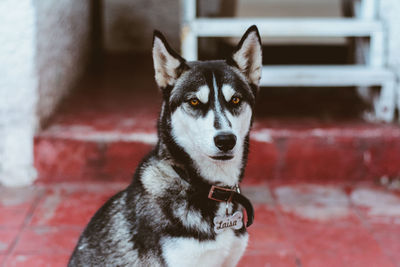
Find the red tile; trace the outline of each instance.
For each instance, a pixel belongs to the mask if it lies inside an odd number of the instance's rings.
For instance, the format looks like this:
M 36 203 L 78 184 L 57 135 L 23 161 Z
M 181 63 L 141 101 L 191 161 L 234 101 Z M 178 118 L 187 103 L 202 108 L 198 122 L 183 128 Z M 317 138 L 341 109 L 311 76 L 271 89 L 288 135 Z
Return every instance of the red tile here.
M 248 229 L 249 233 L 249 241 L 247 251 L 254 253 L 282 254 L 294 254 L 294 250 L 292 246 L 288 240 L 284 229 L 276 225 L 271 225 L 264 227 L 252 227 Z
M 282 228 L 277 218 L 275 211 L 268 207 L 264 206 L 255 206 L 255 221 L 253 225 L 248 228 L 249 236 L 249 241 L 247 251 L 251 253 L 285 254 L 294 254 L 293 248 L 287 239 L 284 228 Z
M 247 196 L 255 207 L 259 207 L 258 206 L 262 207 L 264 206 L 273 208 L 274 204 L 274 200 L 272 196 L 272 194 L 269 188 L 266 184 L 262 185 L 261 184 L 257 185 L 251 185 L 245 184 L 241 186 L 242 192 L 245 196 Z
M 32 218 L 30 225 L 35 226 L 85 226 L 98 209 L 113 195 L 123 187 L 120 185 L 115 186 L 107 184 L 92 186 L 90 186 L 83 184 L 67 188 L 62 186 L 51 190 L 48 192 L 38 205 Z
M 28 213 L 28 210 L 9 207 L 0 207 L 0 215 L 1 213 L 0 220 L 0 229 L 2 229 L 6 227 L 9 228 L 18 228 L 22 226 Z
M 45 137 L 35 137 L 35 147 L 34 151 L 35 155 L 35 166 L 39 174 L 40 181 L 55 181 L 80 180 L 85 177 L 88 166 L 102 162 L 104 152 L 103 147 L 94 142 L 74 140 L 69 140 Z
M 302 254 L 301 257 L 301 262 L 302 266 L 313 267 L 322 267 L 320 266 L 329 267 L 336 267 L 341 266 L 352 267 L 352 265 L 345 265 L 345 264 L 342 258 L 341 260 L 341 255 L 338 255 L 334 253 L 330 253 L 322 252 L 320 256 L 316 250 L 314 253 L 308 254 Z
M 31 227 L 26 229 L 22 232 L 17 245 L 14 251 L 19 254 L 50 253 L 71 253 L 73 250 L 83 229 L 78 228 L 64 227 L 57 227 L 59 228 L 51 227 L 37 227 L 31 228 Z
M 333 220 L 347 219 L 351 217 L 356 217 L 346 193 L 340 186 L 334 185 L 302 184 L 289 184 L 291 185 L 277 186 L 273 186 L 273 191 L 276 197 L 279 210 L 285 214 L 289 214 L 297 218 L 302 218 L 308 220 L 315 220 L 315 223 Z
M 361 186 L 352 190 L 350 197 L 353 204 L 357 209 L 363 218 L 371 223 L 389 223 L 400 224 L 400 195 L 390 191 L 386 190 L 382 187 L 366 186 Z
M 238 267 L 257 267 L 261 266 L 272 267 L 294 267 L 299 266 L 296 264 L 296 260 L 295 256 L 291 255 L 281 254 L 270 254 L 250 253 L 245 253 L 245 254 L 240 261 L 238 265 Z M 325 265 L 320 265 L 323 266 Z
M 277 225 L 279 224 L 275 210 L 275 207 L 274 207 L 263 205 L 256 204 L 255 206 L 254 204 L 254 209 L 255 217 L 254 222 L 252 226 L 259 227 L 263 227 L 273 225 Z
M 0 187 L 0 208 L 6 208 L 24 210 L 28 210 L 32 205 L 32 204 L 36 199 L 39 196 L 43 193 L 43 188 L 38 187 L 34 186 L 30 186 L 26 187 L 22 187 L 12 188 Z
M 45 137 L 42 136 L 35 139 L 35 166 L 39 173 L 39 181 L 43 182 L 72 181 L 125 181 L 129 182 L 139 162 L 151 149 L 153 145 L 137 142 L 93 142 L 89 140 L 76 140 Z
M 284 216 L 285 225 L 289 235 L 294 245 L 303 266 L 389 266 L 393 266 L 391 261 L 384 252 L 369 231 L 362 226 L 359 222 L 352 220 L 342 220 L 319 223 L 315 221 L 309 221 L 301 220 L 291 217 Z
M 243 182 L 246 184 L 257 184 L 265 182 L 275 177 L 278 160 L 279 152 L 275 144 L 274 143 L 260 142 L 251 139 L 250 144 L 250 151 L 248 159 L 248 163 L 245 170 L 245 174 Z
M 2 265 L 6 257 L 6 255 L 4 254 L 0 254 L 0 266 L 4 266 Z
M 19 228 L 23 223 L 31 208 L 35 203 L 36 199 L 44 192 L 43 188 L 39 188 L 34 186 L 29 187 L 11 188 L 0 187 L 0 228 Z
M 71 254 L 15 254 L 8 258 L 5 264 L 5 267 L 28 267 L 26 266 L 33 267 L 63 267 L 67 266 L 70 255 Z
M 18 234 L 19 230 L 17 229 L 0 229 L 0 254 L 4 254 L 9 250 L 10 246 L 14 241 Z
M 374 236 L 384 251 L 390 258 L 395 263 L 400 263 L 400 224 L 372 224 L 372 232 Z
M 363 159 L 362 155 L 359 151 L 359 146 L 357 138 L 351 137 L 347 138 L 343 137 L 313 137 L 309 136 L 305 138 L 291 138 L 287 140 L 287 150 L 283 160 L 280 179 L 288 179 L 306 181 L 325 181 L 341 179 L 350 180 L 357 180 L 363 177 L 364 172 Z
M 108 145 L 108 148 L 105 154 L 105 159 L 104 166 L 98 168 L 106 178 L 107 176 L 109 180 L 120 181 L 130 181 L 137 166 L 145 155 L 152 149 L 153 145 L 143 143 L 135 142 L 113 142 Z
M 400 174 L 400 144 L 398 136 L 391 134 L 391 131 L 387 131 L 378 138 L 370 138 L 363 141 L 363 152 L 365 160 L 364 161 L 366 168 L 366 178 L 375 179 L 379 178 L 383 176 L 394 177 L 398 177 Z

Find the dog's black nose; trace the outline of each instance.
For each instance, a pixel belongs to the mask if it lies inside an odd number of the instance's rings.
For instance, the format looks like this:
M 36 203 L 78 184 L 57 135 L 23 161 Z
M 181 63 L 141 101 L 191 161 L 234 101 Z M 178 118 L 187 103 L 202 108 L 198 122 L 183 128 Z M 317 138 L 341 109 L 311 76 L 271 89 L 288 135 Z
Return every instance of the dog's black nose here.
M 214 137 L 214 141 L 217 148 L 224 152 L 226 152 L 233 149 L 236 143 L 236 137 L 234 134 L 228 133 L 221 133 Z

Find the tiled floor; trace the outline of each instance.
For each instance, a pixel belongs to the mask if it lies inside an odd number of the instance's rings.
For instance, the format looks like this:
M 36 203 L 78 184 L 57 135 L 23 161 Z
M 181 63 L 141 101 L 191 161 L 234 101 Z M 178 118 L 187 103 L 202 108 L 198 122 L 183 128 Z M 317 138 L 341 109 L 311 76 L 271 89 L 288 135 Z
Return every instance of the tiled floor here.
M 384 176 L 394 178 L 399 176 L 400 146 L 400 127 L 396 125 L 368 124 L 348 114 L 356 114 L 354 96 L 343 94 L 352 90 L 322 92 L 318 101 L 303 89 L 296 94 L 289 90 L 287 96 L 281 95 L 281 87 L 276 95 L 269 89 L 261 89 L 251 140 L 250 153 L 246 174 L 244 190 L 256 207 L 255 222 L 249 229 L 250 239 L 247 251 L 239 266 L 262 266 L 327 267 L 331 266 L 368 267 L 400 266 L 400 193 L 375 186 L 372 182 Z M 124 187 L 132 175 L 132 169 L 156 142 L 156 121 L 160 107 L 161 95 L 155 87 L 150 56 L 134 60 L 118 58 L 107 63 L 103 72 L 84 81 L 65 102 L 49 123 L 35 138 L 35 166 L 39 174 L 39 183 L 34 187 L 22 189 L 0 189 L 0 267 L 19 266 L 65 266 L 83 228 L 97 209 L 113 194 Z M 357 181 L 371 181 L 368 185 Z
M 349 186 L 342 184 L 329 185 L 307 184 L 271 184 L 244 186 L 244 191 L 253 201 L 256 210 L 255 223 L 249 228 L 250 238 L 248 250 L 238 266 L 364 266 L 400 266 L 400 194 L 369 184 L 360 184 Z M 53 266 L 65 266 L 82 229 L 96 210 L 113 194 L 127 185 L 122 183 L 61 183 L 55 184 L 37 185 L 31 188 L 15 189 L 0 188 L 0 266 L 27 266 L 32 267 Z

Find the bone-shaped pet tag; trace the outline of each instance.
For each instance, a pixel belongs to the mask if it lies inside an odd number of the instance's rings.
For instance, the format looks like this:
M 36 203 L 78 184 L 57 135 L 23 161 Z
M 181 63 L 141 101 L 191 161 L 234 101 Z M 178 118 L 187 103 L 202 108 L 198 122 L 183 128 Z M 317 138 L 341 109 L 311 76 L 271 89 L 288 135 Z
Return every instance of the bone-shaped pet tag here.
M 216 216 L 214 219 L 214 229 L 216 233 L 220 233 L 226 229 L 232 228 L 237 230 L 242 228 L 243 224 L 243 215 L 241 211 L 236 211 L 233 215 L 227 216 Z

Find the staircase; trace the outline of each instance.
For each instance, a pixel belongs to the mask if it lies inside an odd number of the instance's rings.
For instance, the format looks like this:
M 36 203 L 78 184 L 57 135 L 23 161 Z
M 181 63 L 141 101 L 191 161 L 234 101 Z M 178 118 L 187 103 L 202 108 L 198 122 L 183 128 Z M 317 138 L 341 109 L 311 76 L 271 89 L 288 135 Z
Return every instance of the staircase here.
M 109 60 L 102 73 L 87 77 L 64 103 L 45 129 L 35 137 L 35 166 L 39 174 L 39 183 L 65 182 L 91 182 L 95 181 L 114 182 L 128 182 L 141 159 L 157 142 L 156 124 L 160 106 L 161 96 L 154 83 L 151 55 L 131 58 L 126 57 Z M 290 97 L 272 95 L 271 90 L 260 91 L 256 118 L 251 136 L 249 160 L 245 175 L 244 183 L 258 185 L 273 181 L 318 182 L 352 182 L 363 180 L 373 181 L 383 176 L 396 177 L 400 175 L 399 163 L 400 159 L 400 128 L 396 125 L 367 123 L 352 114 L 356 114 L 354 96 L 331 95 L 341 104 L 338 115 L 334 115 L 331 99 L 326 100 L 319 98 L 319 103 L 315 103 L 315 99 L 302 98 L 299 91 Z M 300 116 L 298 111 L 313 105 L 307 114 Z M 277 112 L 271 115 L 272 108 Z M 284 113 L 289 115 L 278 116 Z
M 383 59 L 372 57 L 367 64 L 354 66 L 264 66 L 262 85 L 277 87 L 302 85 L 303 89 L 290 90 L 291 97 L 282 96 L 283 90 L 279 90 L 279 99 L 269 90 L 262 90 L 258 97 L 256 117 L 250 139 L 250 153 L 242 188 L 245 195 L 251 199 L 255 208 L 255 222 L 249 230 L 250 240 L 246 253 L 238 266 L 396 266 L 400 261 L 399 192 L 388 190 L 400 175 L 400 127 L 394 124 L 365 122 L 356 115 L 358 103 L 345 87 L 350 86 L 368 87 L 373 85 L 382 87 L 381 93 L 374 103 L 376 116 L 379 120 L 390 121 L 392 116 L 393 74 L 385 68 Z M 66 266 L 77 239 L 92 215 L 110 197 L 128 184 L 138 163 L 157 141 L 156 123 L 160 108 L 161 96 L 154 81 L 151 55 L 123 57 L 105 58 L 104 68 L 85 78 L 64 102 L 44 128 L 35 136 L 34 158 L 39 177 L 35 186 L 17 189 L 0 188 L 0 266 Z M 297 30 L 305 36 L 323 34 L 330 36 L 374 36 L 382 41 L 382 24 L 378 21 L 359 21 L 355 19 L 319 20 L 298 20 Z M 193 28 L 200 27 L 191 7 L 195 2 L 191 0 L 184 3 L 192 20 L 183 28 L 184 54 L 189 59 L 196 59 L 196 39 L 201 35 Z M 293 20 L 261 20 L 263 34 L 299 34 L 291 31 Z M 344 87 L 342 94 L 331 94 L 332 99 L 303 97 L 309 87 L 335 86 Z M 227 22 L 242 28 L 219 31 L 230 36 L 240 36 L 247 26 L 232 20 L 215 19 L 215 23 Z M 359 50 L 376 51 L 380 41 L 361 42 Z M 331 28 L 333 21 L 343 26 L 341 30 Z M 386 189 L 376 185 L 376 181 L 385 182 Z M 330 29 L 329 33 L 323 30 L 323 24 Z M 299 114 L 305 110 L 311 111 L 307 115 Z M 210 34 L 203 27 L 202 34 Z
M 198 37 L 240 37 L 248 27 L 254 24 L 258 26 L 261 37 L 357 37 L 358 65 L 316 66 L 264 66 L 262 72 L 261 86 L 294 86 L 312 87 L 333 86 L 338 87 L 357 86 L 363 95 L 372 95 L 364 92 L 375 85 L 380 87 L 380 94 L 367 98 L 371 103 L 374 109 L 372 117 L 370 113 L 366 118 L 373 121 L 381 121 L 390 122 L 394 120 L 396 105 L 396 90 L 395 75 L 385 67 L 384 46 L 385 35 L 382 22 L 376 19 L 376 4 L 375 0 L 354 1 L 355 18 L 201 18 L 196 16 L 196 0 L 183 0 L 182 5 L 182 55 L 188 60 L 196 60 L 198 56 Z M 368 38 L 367 42 L 363 41 Z

